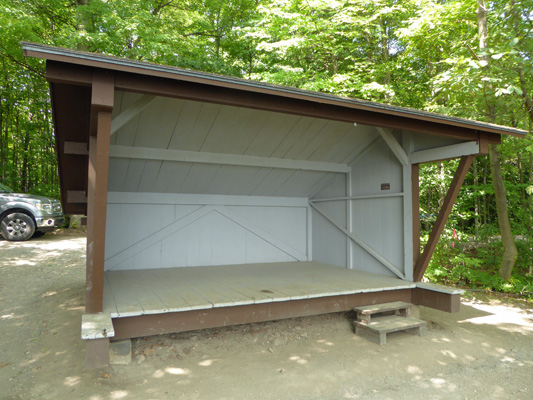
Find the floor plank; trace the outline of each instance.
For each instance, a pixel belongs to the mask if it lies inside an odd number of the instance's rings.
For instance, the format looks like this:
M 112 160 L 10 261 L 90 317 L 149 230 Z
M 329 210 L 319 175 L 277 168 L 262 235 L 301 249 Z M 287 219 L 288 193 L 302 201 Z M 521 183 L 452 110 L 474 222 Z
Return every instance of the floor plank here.
M 388 290 L 412 288 L 416 287 L 416 283 L 362 271 L 352 270 L 315 262 L 287 262 L 285 263 L 271 263 L 158 269 L 107 271 L 104 289 L 104 308 L 114 318 L 148 314 L 183 311 L 303 299 Z

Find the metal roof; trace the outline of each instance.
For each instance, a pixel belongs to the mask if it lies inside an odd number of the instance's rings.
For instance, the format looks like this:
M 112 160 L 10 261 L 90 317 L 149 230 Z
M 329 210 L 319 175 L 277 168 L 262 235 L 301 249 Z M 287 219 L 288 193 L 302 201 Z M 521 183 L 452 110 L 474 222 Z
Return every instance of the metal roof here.
M 27 42 L 22 42 L 22 48 L 25 55 L 50 60 L 127 72 L 206 84 L 245 91 L 274 95 L 290 99 L 306 100 L 312 102 L 339 106 L 359 110 L 371 111 L 386 115 L 396 116 L 418 120 L 478 130 L 493 133 L 523 137 L 528 133 L 524 130 L 444 115 L 408 108 L 344 97 L 323 93 L 271 84 L 250 80 L 179 68 L 112 56 L 73 50 Z

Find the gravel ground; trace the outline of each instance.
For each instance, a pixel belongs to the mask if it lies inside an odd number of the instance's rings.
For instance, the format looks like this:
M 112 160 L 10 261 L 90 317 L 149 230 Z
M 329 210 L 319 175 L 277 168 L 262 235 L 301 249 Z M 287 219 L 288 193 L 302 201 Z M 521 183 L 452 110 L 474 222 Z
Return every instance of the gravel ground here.
M 84 285 L 85 237 L 79 233 L 61 232 L 22 243 L 12 243 L 0 240 L 0 399 L 327 399 L 533 399 L 533 309 L 524 304 L 487 298 L 464 300 L 460 314 L 449 314 L 422 307 L 420 316 L 428 321 L 429 331 L 423 338 L 400 333 L 391 335 L 386 346 L 372 344 L 354 335 L 350 313 L 334 314 L 136 339 L 132 341 L 133 357 L 130 365 L 91 370 L 84 369 L 85 348 L 80 336 L 80 324 L 84 306 Z

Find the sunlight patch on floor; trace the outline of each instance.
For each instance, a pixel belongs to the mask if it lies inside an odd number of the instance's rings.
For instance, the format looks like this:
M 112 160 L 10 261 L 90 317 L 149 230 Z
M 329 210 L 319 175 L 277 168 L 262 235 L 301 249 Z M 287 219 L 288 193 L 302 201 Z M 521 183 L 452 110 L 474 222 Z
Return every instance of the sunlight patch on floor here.
M 190 371 L 187 369 L 171 367 L 167 368 L 164 371 L 172 375 L 189 375 Z
M 78 385 L 80 382 L 80 376 L 71 376 L 65 378 L 63 384 L 64 382 L 64 385 L 71 387 Z
M 25 242 L 10 242 L 6 241 L 0 242 L 0 246 L 7 248 L 13 247 L 22 248 L 32 248 L 45 250 L 50 251 L 73 250 L 79 250 L 85 248 L 86 244 L 86 237 L 77 237 L 70 239 L 61 238 L 61 240 L 52 237 L 44 239 L 36 240 L 32 240 Z
M 112 400 L 119 399 L 125 398 L 128 394 L 129 392 L 125 390 L 117 390 L 119 391 L 115 391 L 111 392 L 110 397 Z
M 505 305 L 486 304 L 482 304 L 475 302 L 465 302 L 464 304 L 471 307 L 489 314 L 483 316 L 466 319 L 458 322 L 463 323 L 467 322 L 478 325 L 495 325 L 510 324 L 528 328 L 533 331 L 533 315 L 519 308 Z M 501 327 L 501 329 L 508 330 L 512 330 L 512 328 L 505 327 Z

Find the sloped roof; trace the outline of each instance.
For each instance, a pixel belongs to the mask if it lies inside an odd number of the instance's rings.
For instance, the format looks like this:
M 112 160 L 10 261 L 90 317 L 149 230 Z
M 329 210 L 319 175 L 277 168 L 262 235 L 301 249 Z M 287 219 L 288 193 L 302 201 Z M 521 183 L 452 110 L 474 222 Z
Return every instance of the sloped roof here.
M 433 113 L 409 108 L 395 106 L 300 89 L 271 84 L 250 80 L 185 69 L 105 55 L 72 50 L 27 42 L 22 42 L 22 47 L 25 55 L 55 61 L 112 70 L 197 83 L 260 94 L 267 94 L 294 100 L 303 100 L 317 103 L 343 107 L 347 109 L 372 112 L 384 117 L 402 117 L 414 120 L 476 130 L 484 132 L 523 137 L 527 132 L 519 129 Z

